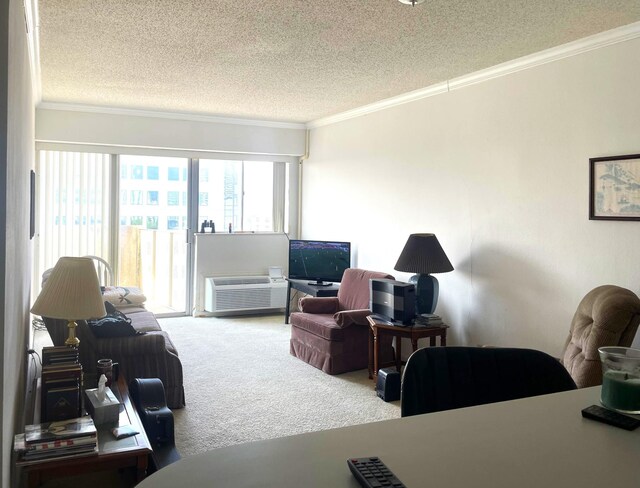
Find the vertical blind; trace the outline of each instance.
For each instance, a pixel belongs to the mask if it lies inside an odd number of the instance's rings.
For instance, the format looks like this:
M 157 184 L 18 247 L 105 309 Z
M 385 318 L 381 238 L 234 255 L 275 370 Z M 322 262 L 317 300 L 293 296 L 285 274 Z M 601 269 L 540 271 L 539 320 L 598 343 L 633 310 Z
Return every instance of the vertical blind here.
M 35 265 L 35 277 L 41 277 L 43 272 L 55 265 L 59 257 L 93 255 L 108 258 L 110 254 L 110 234 L 111 217 L 110 201 L 111 187 L 109 154 L 68 152 L 41 150 L 39 154 L 38 166 L 37 211 L 38 235 Z

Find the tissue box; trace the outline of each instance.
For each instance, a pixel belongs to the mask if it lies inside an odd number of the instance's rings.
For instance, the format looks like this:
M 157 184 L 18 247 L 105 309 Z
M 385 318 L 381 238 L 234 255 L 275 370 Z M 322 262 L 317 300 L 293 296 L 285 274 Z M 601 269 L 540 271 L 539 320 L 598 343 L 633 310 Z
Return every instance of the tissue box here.
M 108 423 L 117 423 L 119 419 L 120 403 L 108 386 L 104 389 L 106 394 L 103 402 L 99 402 L 97 395 L 98 389 L 89 389 L 85 390 L 87 401 L 85 406 L 87 411 L 93 419 L 95 425 L 98 425 Z

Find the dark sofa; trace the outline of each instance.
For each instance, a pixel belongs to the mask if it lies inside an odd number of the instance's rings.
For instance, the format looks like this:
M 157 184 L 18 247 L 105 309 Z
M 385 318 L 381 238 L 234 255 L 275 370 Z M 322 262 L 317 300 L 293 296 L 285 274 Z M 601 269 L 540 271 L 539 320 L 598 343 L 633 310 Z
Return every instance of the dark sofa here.
M 80 341 L 79 350 L 84 372 L 95 373 L 98 359 L 109 358 L 118 363 L 120 372 L 129 381 L 135 378 L 159 378 L 163 382 L 167 399 L 167 405 L 171 408 L 181 408 L 185 406 L 182 365 L 175 347 L 167 333 L 162 331 L 154 314 L 142 307 L 128 307 L 122 310 L 131 321 L 132 327 L 143 334 L 132 336 L 101 338 L 96 337 L 85 321 L 77 321 L 76 334 Z M 68 335 L 67 322 L 63 320 L 43 318 L 54 345 L 63 345 Z

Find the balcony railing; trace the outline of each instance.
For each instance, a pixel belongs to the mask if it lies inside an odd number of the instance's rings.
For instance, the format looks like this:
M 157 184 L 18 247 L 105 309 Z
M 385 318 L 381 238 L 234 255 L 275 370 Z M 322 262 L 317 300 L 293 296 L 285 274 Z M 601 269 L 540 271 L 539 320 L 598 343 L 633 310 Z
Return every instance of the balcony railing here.
M 186 307 L 187 247 L 184 230 L 170 231 L 142 229 L 134 226 L 120 226 L 119 278 L 119 284 L 139 287 L 147 297 L 146 308 L 155 313 L 163 313 L 184 312 Z

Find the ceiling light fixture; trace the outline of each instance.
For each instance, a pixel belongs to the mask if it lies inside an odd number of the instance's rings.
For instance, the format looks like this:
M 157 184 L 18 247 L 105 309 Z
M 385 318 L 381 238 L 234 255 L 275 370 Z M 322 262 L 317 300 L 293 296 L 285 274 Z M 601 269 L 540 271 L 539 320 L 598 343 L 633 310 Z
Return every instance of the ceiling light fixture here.
M 414 6 L 418 4 L 424 3 L 425 0 L 399 0 L 399 2 L 405 4 Z

